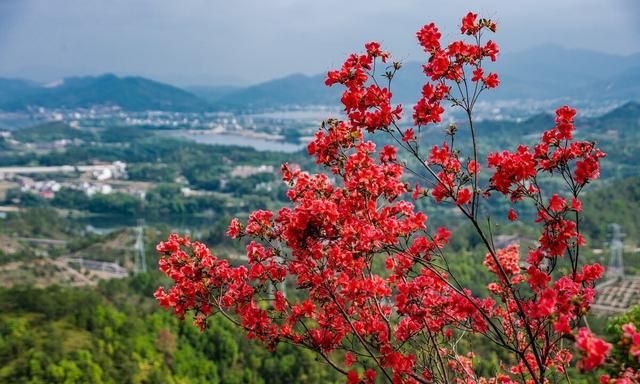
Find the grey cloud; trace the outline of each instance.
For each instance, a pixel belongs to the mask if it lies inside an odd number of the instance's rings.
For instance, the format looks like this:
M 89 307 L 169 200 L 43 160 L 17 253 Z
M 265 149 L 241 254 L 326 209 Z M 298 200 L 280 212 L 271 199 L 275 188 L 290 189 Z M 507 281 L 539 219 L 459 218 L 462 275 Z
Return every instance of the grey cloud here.
M 0 0 L 0 75 L 50 80 L 61 76 L 103 73 L 138 74 L 180 84 L 206 83 L 251 83 L 295 72 L 317 73 L 340 63 L 345 54 L 360 48 L 364 41 L 379 40 L 399 57 L 413 59 L 422 58 L 413 34 L 424 23 L 434 21 L 440 24 L 446 37 L 455 37 L 460 16 L 471 8 L 500 21 L 500 31 L 496 39 L 506 51 L 520 50 L 542 44 L 553 43 L 575 48 L 588 48 L 612 53 L 627 54 L 640 51 L 639 9 L 637 0 L 565 0 L 515 1 L 501 0 L 467 1 L 309 0 L 181 0 Z

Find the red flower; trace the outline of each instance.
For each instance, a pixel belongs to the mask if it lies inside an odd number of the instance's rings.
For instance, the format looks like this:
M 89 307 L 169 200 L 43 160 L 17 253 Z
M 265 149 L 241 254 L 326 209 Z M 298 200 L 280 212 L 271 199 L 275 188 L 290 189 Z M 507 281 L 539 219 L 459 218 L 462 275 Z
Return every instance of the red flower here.
M 494 257 L 490 252 L 486 255 L 484 263 L 488 268 L 492 272 L 500 276 L 501 270 L 509 274 L 516 274 L 520 272 L 519 261 L 519 244 L 510 244 L 505 248 L 497 250 Z M 497 258 L 499 265 L 495 262 Z
M 498 77 L 496 73 L 491 73 L 484 79 L 484 83 L 487 88 L 495 88 L 499 85 L 500 81 L 499 82 Z
M 394 146 L 387 145 L 383 147 L 383 149 L 380 154 L 380 160 L 383 162 L 392 162 L 396 160 L 396 156 L 397 150 Z
M 611 344 L 607 343 L 593 335 L 587 328 L 580 328 L 576 337 L 576 347 L 583 353 L 583 357 L 578 363 L 578 368 L 582 371 L 590 371 L 603 364 L 611 348 Z
M 364 45 L 368 55 L 374 58 L 376 57 L 380 57 L 382 61 L 382 62 L 386 62 L 389 56 L 389 53 L 381 50 L 380 45 L 378 42 L 370 42 Z
M 501 153 L 491 153 L 488 157 L 488 164 L 489 168 L 496 168 L 496 172 L 491 178 L 492 188 L 505 194 L 511 194 L 514 200 L 518 199 L 522 194 L 522 190 L 518 185 L 536 175 L 536 162 L 534 157 L 528 147 L 520 145 L 516 152 L 512 153 L 505 151 Z
M 368 381 L 372 383 L 375 383 L 375 381 L 377 374 L 374 369 L 367 369 L 364 374 Z
M 543 318 L 548 316 L 552 314 L 556 308 L 557 298 L 557 294 L 552 288 L 548 288 L 544 290 L 539 296 L 535 306 L 535 310 L 532 312 L 532 316 L 538 318 Z
M 457 196 L 456 203 L 459 205 L 463 205 L 468 203 L 471 199 L 472 195 L 471 191 L 467 188 L 462 188 L 464 189 L 459 190 Z
M 495 62 L 498 54 L 499 53 L 499 49 L 496 43 L 491 40 L 489 40 L 482 49 L 483 55 L 483 56 L 488 57 L 492 60 L 491 61 Z
M 476 161 L 472 160 L 468 162 L 467 169 L 470 174 L 477 174 L 479 171 L 480 167 L 478 163 Z
M 358 373 L 356 370 L 352 370 L 347 373 L 347 383 L 350 384 L 360 384 L 360 378 Z
M 572 209 L 577 212 L 581 212 L 582 210 L 582 204 L 580 200 L 574 197 L 571 200 L 571 209 Z
M 635 325 L 632 323 L 627 323 L 622 326 L 623 334 L 623 338 L 626 339 L 624 344 L 629 344 L 629 354 L 636 358 L 636 359 L 640 359 L 640 332 L 637 331 Z
M 577 183 L 584 184 L 590 180 L 595 179 L 599 177 L 599 168 L 598 159 L 605 155 L 598 151 L 593 155 L 585 158 L 584 160 L 576 162 L 575 178 Z
M 510 221 L 516 221 L 518 218 L 518 216 L 516 212 L 513 208 L 510 208 L 507 216 Z
M 417 125 L 421 125 L 431 123 L 436 123 L 441 121 L 441 116 L 444 111 L 440 104 L 442 100 L 448 91 L 448 87 L 440 84 L 434 88 L 432 84 L 426 83 L 422 89 L 422 97 L 414 106 L 414 123 Z
M 569 122 L 573 122 L 573 120 L 577 112 L 575 109 L 569 107 L 569 106 L 566 105 L 556 110 L 556 120 L 566 121 Z
M 230 223 L 230 224 L 226 233 L 226 235 L 230 237 L 235 239 L 236 238 L 241 234 L 242 228 L 242 227 L 239 222 L 238 219 L 234 218 Z
M 466 16 L 462 18 L 461 33 L 464 34 L 470 35 L 474 34 L 479 30 L 479 26 L 476 23 L 477 14 L 471 13 L 473 12 L 469 12 Z
M 451 63 L 447 54 L 443 51 L 437 51 L 431 58 L 428 64 L 426 64 L 423 68 L 426 75 L 431 77 L 433 81 L 443 77 L 444 77 L 449 69 Z
M 562 198 L 556 194 L 555 194 L 550 198 L 549 203 L 549 209 L 553 212 L 559 212 L 563 211 L 566 207 L 566 199 Z
M 349 367 L 353 365 L 357 360 L 356 356 L 352 353 L 351 352 L 347 352 L 345 355 L 345 366 Z
M 484 73 L 483 69 L 480 67 L 477 68 L 473 70 L 473 74 L 472 81 L 477 82 L 483 79 Z
M 411 127 L 404 132 L 402 139 L 402 141 L 407 142 L 416 140 L 416 137 L 413 129 Z
M 425 25 L 416 33 L 416 35 L 420 44 L 426 52 L 430 53 L 432 51 L 440 48 L 440 44 L 439 40 L 441 35 L 434 23 L 429 24 Z

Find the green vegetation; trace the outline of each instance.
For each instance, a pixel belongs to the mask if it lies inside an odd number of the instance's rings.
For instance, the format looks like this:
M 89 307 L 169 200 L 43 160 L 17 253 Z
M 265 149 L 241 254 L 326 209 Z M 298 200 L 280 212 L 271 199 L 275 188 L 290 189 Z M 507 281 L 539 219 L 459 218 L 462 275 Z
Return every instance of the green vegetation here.
M 178 321 L 157 306 L 151 295 L 155 287 L 163 283 L 156 272 L 124 279 L 102 282 L 95 288 L 52 287 L 39 289 L 23 286 L 0 289 L 0 382 L 33 383 L 200 383 L 282 383 L 299 382 L 312 383 L 341 382 L 341 378 L 317 359 L 313 353 L 284 345 L 271 352 L 247 339 L 222 317 L 211 320 L 211 328 L 203 335 L 191 324 Z M 100 244 L 116 241 L 123 246 L 132 245 L 122 241 L 117 233 L 102 236 L 94 235 L 78 238 L 78 227 L 68 220 L 64 220 L 52 209 L 35 208 L 4 219 L 1 233 L 72 239 L 67 246 L 70 252 L 100 259 L 107 254 Z M 476 250 L 480 244 L 470 228 L 463 226 L 456 229 L 451 248 L 457 255 L 453 266 L 465 281 L 483 281 L 480 275 L 487 272 L 476 267 L 484 256 Z M 229 217 L 221 217 L 197 236 L 223 255 L 227 252 L 241 252 L 242 245 L 222 237 Z M 468 344 L 458 346 L 461 350 L 472 349 L 482 358 L 478 363 L 479 372 L 490 374 L 501 359 L 490 346 L 471 338 Z M 153 255 L 152 246 L 170 230 L 160 226 L 146 231 L 147 255 Z M 518 233 L 526 236 L 532 229 L 509 226 L 509 233 Z M 592 194 L 623 190 L 615 185 Z M 470 284 L 475 292 L 485 291 L 484 285 Z M 155 268 L 155 259 L 148 256 L 149 269 Z M 638 184 L 638 180 L 629 180 L 622 183 Z M 159 194 L 169 187 L 159 186 Z M 587 202 L 584 209 L 595 209 Z M 61 227 L 52 223 L 69 223 Z M 591 325 L 599 323 L 595 318 Z
M 49 142 L 57 140 L 72 140 L 77 139 L 85 141 L 90 141 L 96 139 L 96 137 L 92 132 L 71 127 L 65 123 L 57 122 L 53 122 L 26 128 L 17 131 L 12 135 L 15 139 L 21 142 L 37 142 L 35 143 Z
M 193 325 L 174 319 L 170 314 L 159 309 L 150 297 L 156 282 L 147 275 L 139 275 L 134 278 L 110 281 L 94 289 L 79 289 L 56 287 L 41 289 L 22 287 L 0 290 L 0 382 L 23 383 L 287 383 L 295 382 L 318 383 L 338 382 L 336 375 L 317 361 L 311 352 L 297 350 L 287 345 L 281 345 L 273 352 L 269 352 L 244 339 L 229 322 L 220 317 L 212 320 L 204 336 Z
M 640 177 L 635 177 L 613 183 L 601 189 L 590 191 L 585 197 L 583 202 L 584 206 L 584 223 L 586 232 L 591 238 L 599 243 L 607 241 L 607 226 L 611 223 L 616 223 L 620 224 L 630 241 L 636 242 L 640 235 Z
M 178 320 L 157 305 L 152 294 L 156 287 L 163 283 L 155 269 L 154 244 L 167 234 L 168 228 L 160 226 L 146 231 L 147 260 L 151 273 L 118 280 L 103 281 L 96 287 L 73 288 L 53 285 L 41 290 L 26 284 L 0 289 L 0 382 L 23 383 L 289 383 L 293 382 L 320 383 L 340 382 L 335 373 L 327 368 L 309 351 L 301 351 L 283 344 L 271 352 L 247 339 L 222 317 L 212 319 L 205 335 L 192 325 Z M 5 235 L 47 237 L 70 240 L 64 253 L 97 259 L 108 258 L 108 245 L 121 246 L 118 257 L 125 253 L 125 247 L 132 247 L 120 231 L 109 234 L 78 237 L 80 228 L 51 209 L 36 208 L 6 217 L 0 227 L 0 242 L 6 240 Z M 54 259 L 60 251 L 32 245 L 13 256 L 13 260 L 35 260 L 35 252 L 43 253 Z M 223 231 L 221 222 L 201 235 L 212 242 Z M 223 241 L 219 244 L 228 249 L 242 245 Z M 3 243 L 5 250 L 10 247 Z
M 612 354 L 615 358 L 625 363 L 629 367 L 635 370 L 640 369 L 640 361 L 635 357 L 628 353 L 628 350 L 621 348 L 619 344 L 623 335 L 622 325 L 630 323 L 634 324 L 636 328 L 640 328 L 640 306 L 636 306 L 629 311 L 621 315 L 612 318 L 608 321 L 606 329 L 607 334 L 610 335 L 610 341 L 614 346 Z
M 302 155 L 261 152 L 246 148 L 202 145 L 172 138 L 153 136 L 148 129 L 113 127 L 79 130 L 63 124 L 53 123 L 14 132 L 14 138 L 23 143 L 44 143 L 61 139 L 80 139 L 85 143 L 57 151 L 15 151 L 0 138 L 0 165 L 55 165 L 126 161 L 129 184 L 146 185 L 144 199 L 127 193 L 124 188 L 114 193 L 88 196 L 80 190 L 64 187 L 51 199 L 14 190 L 7 193 L 6 203 L 18 202 L 24 210 L 0 220 L 0 286 L 13 286 L 0 289 L 0 382 L 23 383 L 325 383 L 344 381 L 310 352 L 281 344 L 273 353 L 247 339 L 222 317 L 212 319 L 205 336 L 190 324 L 178 321 L 159 307 L 152 297 L 155 287 L 165 283 L 155 271 L 154 245 L 171 231 L 190 232 L 193 238 L 204 241 L 221 257 L 242 254 L 245 245 L 223 236 L 230 218 L 257 209 L 275 209 L 287 203 L 284 185 L 279 182 L 278 172 L 231 177 L 232 170 L 239 165 L 278 167 L 283 161 L 298 163 L 306 170 L 317 170 L 308 158 Z M 603 181 L 588 191 L 583 201 L 585 218 L 580 226 L 593 246 L 602 246 L 607 240 L 607 225 L 612 222 L 620 223 L 631 244 L 640 236 L 640 176 L 637 168 L 640 138 L 640 110 L 637 104 L 630 104 L 601 118 L 582 120 L 578 126 L 580 136 L 597 139 L 609 154 L 602 170 Z M 116 280 L 102 281 L 96 286 L 70 287 L 60 271 L 52 271 L 51 264 L 63 255 L 118 263 L 131 269 L 135 231 L 129 229 L 143 216 L 148 221 L 144 235 L 149 273 Z M 474 229 L 460 224 L 448 205 L 427 205 L 430 226 L 447 225 L 455 230 L 450 247 L 455 256 L 451 266 L 475 293 L 486 292 L 487 270 L 478 267 L 485 257 Z M 541 115 L 523 122 L 483 122 L 478 127 L 495 146 L 507 148 L 518 139 L 528 140 L 553 124 L 549 116 Z M 534 229 L 515 223 L 506 224 L 506 205 L 486 206 L 499 226 L 495 235 L 518 235 L 523 242 L 534 241 Z M 460 345 L 460 349 L 473 349 L 483 357 L 478 363 L 480 371 L 489 374 L 501 359 L 489 346 L 471 338 L 472 345 Z M 67 244 L 54 247 L 34 245 L 18 238 L 64 239 Z M 86 218 L 97 218 L 112 232 L 99 235 L 88 230 Z M 626 254 L 628 271 L 638 274 L 639 254 Z M 594 329 L 606 329 L 603 320 L 589 319 Z M 3 271 L 2 267 L 19 262 L 25 268 Z M 531 207 L 517 206 L 519 216 L 531 214 Z M 615 322 L 608 328 L 614 341 L 619 328 Z M 197 217 L 203 220 L 196 222 L 176 220 Z M 104 224 L 115 217 L 114 227 Z M 80 175 L 64 176 L 67 181 Z M 489 146 L 481 143 L 482 153 Z M 33 288 L 36 283 L 47 288 Z M 637 310 L 628 315 L 638 317 Z
M 115 128 L 100 129 L 92 133 L 68 127 L 63 124 L 49 124 L 18 131 L 16 138 L 41 142 L 71 134 L 91 135 L 94 141 L 60 151 L 34 153 L 14 151 L 0 152 L 0 166 L 20 165 L 43 166 L 122 161 L 127 162 L 128 182 L 153 183 L 143 198 L 116 189 L 114 193 L 88 196 L 81 190 L 63 187 L 51 201 L 34 194 L 21 192 L 15 189 L 6 193 L 5 203 L 16 203 L 23 207 L 35 207 L 48 206 L 105 214 L 156 216 L 168 214 L 197 214 L 232 215 L 258 208 L 274 207 L 287 201 L 284 184 L 280 182 L 277 173 L 260 173 L 243 177 L 230 175 L 235 166 L 255 166 L 270 165 L 277 170 L 282 162 L 291 161 L 300 163 L 305 161 L 302 156 L 258 151 L 254 149 L 197 144 L 178 139 L 155 137 L 143 129 L 132 129 L 119 138 Z M 76 175 L 65 176 L 69 181 Z

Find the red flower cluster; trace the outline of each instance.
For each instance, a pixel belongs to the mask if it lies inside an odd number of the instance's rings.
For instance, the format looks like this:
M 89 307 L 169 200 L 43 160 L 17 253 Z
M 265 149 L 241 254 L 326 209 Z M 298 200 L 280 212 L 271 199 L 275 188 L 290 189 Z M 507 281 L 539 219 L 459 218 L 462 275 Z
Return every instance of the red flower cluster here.
M 350 55 L 340 69 L 327 73 L 326 85 L 344 85 L 342 99 L 347 120 L 326 120 L 308 147 L 309 154 L 333 173 L 335 181 L 324 173 L 310 174 L 284 163 L 283 179 L 289 186 L 290 205 L 277 212 L 254 211 L 244 225 L 234 218 L 226 233 L 233 238 L 249 238 L 244 266 L 234 266 L 214 256 L 204 245 L 173 234 L 156 248 L 162 255 L 159 268 L 176 283 L 167 292 L 161 287 L 155 294 L 160 303 L 182 318 L 191 310 L 198 326 L 206 327 L 206 318 L 218 312 L 270 347 L 284 340 L 314 350 L 330 365 L 344 374 L 348 383 L 374 382 L 380 378 L 393 383 L 426 383 L 436 381 L 507 383 L 521 381 L 545 384 L 551 371 L 565 372 L 573 357 L 560 341 L 570 338 L 595 297 L 594 284 L 604 271 L 598 264 L 581 264 L 578 251 L 584 242 L 577 225 L 581 208 L 579 193 L 588 182 L 598 177 L 600 159 L 605 155 L 591 143 L 573 140 L 575 109 L 558 108 L 555 127 L 545 132 L 537 146 L 490 154 L 486 166 L 494 170 L 488 185 L 482 186 L 482 167 L 478 155 L 472 117 L 473 105 L 482 90 L 499 86 L 498 76 L 481 68 L 484 59 L 495 61 L 499 50 L 493 41 L 482 43 L 482 32 L 497 30 L 494 23 L 469 12 L 462 20 L 461 33 L 473 42 L 456 41 L 443 48 L 436 25 L 426 24 L 416 35 L 429 58 L 424 70 L 433 83 L 425 84 L 412 116 L 417 129 L 400 126 L 401 106 L 392 104 L 392 92 L 378 84 L 374 71 L 377 62 L 387 63 L 390 55 L 374 42 L 365 45 L 365 53 Z M 446 246 L 451 235 L 448 229 L 427 227 L 427 217 L 408 200 L 430 195 L 437 202 L 449 201 L 471 222 L 486 249 L 485 265 L 494 277 L 488 285 L 490 296 L 479 298 L 463 285 L 449 265 Z M 504 198 L 512 202 L 528 199 L 536 206 L 541 227 L 539 242 L 523 261 L 519 244 L 496 250 L 491 235 L 478 220 L 479 198 Z M 444 99 L 467 113 L 473 151 L 466 155 L 454 147 L 455 125 L 450 127 L 447 141 L 423 154 L 416 132 L 421 125 L 441 122 Z M 478 378 L 473 369 L 473 354 L 459 354 L 453 340 L 468 333 L 480 335 L 505 351 L 505 360 L 494 378 Z M 603 362 L 610 347 L 582 328 L 575 337 L 582 356 L 578 367 L 589 371 Z M 537 179 L 541 175 L 562 176 L 568 190 L 544 195 Z M 366 135 L 387 133 L 400 147 L 386 145 L 379 150 Z M 405 168 L 432 187 L 430 193 L 405 181 Z M 394 63 L 384 73 L 389 82 L 401 65 Z M 297 297 L 288 297 L 283 287 L 294 284 Z M 637 333 L 629 327 L 625 328 L 636 346 Z M 511 222 L 518 219 L 513 207 L 507 216 Z M 399 159 L 398 147 L 413 161 Z M 565 261 L 567 269 L 554 269 Z
M 576 221 L 567 219 L 569 212 L 580 212 L 581 203 L 577 196 L 586 184 L 599 176 L 599 160 L 605 155 L 594 144 L 584 141 L 573 141 L 574 126 L 573 121 L 576 111 L 566 106 L 556 110 L 556 127 L 543 133 L 540 143 L 535 146 L 533 151 L 525 146 L 519 146 L 516 152 L 491 153 L 488 158 L 488 166 L 496 169 L 491 179 L 491 189 L 498 191 L 510 197 L 513 202 L 526 198 L 533 200 L 538 208 L 538 221 L 544 223 L 545 229 L 539 240 L 541 244 L 540 251 L 529 261 L 536 265 L 543 261 L 538 256 L 544 253 L 554 257 L 564 255 L 572 242 L 580 246 L 585 242 L 576 229 Z M 569 191 L 572 197 L 569 206 L 564 198 L 555 193 L 547 202 L 543 200 L 542 193 L 538 184 L 538 175 L 543 173 L 552 174 L 559 174 L 568 181 Z
M 502 275 L 500 268 L 508 276 L 519 274 L 520 270 L 519 261 L 519 248 L 516 244 L 512 244 L 507 247 L 496 252 L 496 256 L 495 260 L 491 254 L 486 255 L 484 263 L 490 271 L 498 275 Z
M 583 357 L 578 363 L 578 368 L 583 371 L 589 371 L 603 364 L 607 355 L 612 347 L 611 345 L 596 337 L 586 328 L 580 328 L 576 338 L 576 348 L 583 353 Z
M 497 60 L 498 47 L 492 40 L 482 43 L 482 34 L 486 31 L 495 32 L 497 26 L 489 19 L 478 19 L 476 14 L 469 12 L 462 20 L 461 33 L 470 37 L 468 42 L 463 40 L 455 41 L 445 47 L 440 43 L 441 33 L 433 23 L 425 25 L 416 35 L 420 44 L 429 55 L 428 62 L 423 67 L 425 74 L 434 82 L 423 85 L 422 96 L 414 106 L 413 121 L 418 127 L 431 123 L 441 123 L 444 110 L 441 103 L 446 100 L 466 111 L 472 126 L 471 112 L 478 97 L 483 90 L 497 87 L 499 83 L 497 74 L 493 73 L 486 74 L 482 66 L 483 59 Z M 437 181 L 432 194 L 438 202 L 449 198 L 459 206 L 471 204 L 471 215 L 476 216 L 475 209 L 479 192 L 477 182 L 478 164 L 477 153 L 474 149 L 474 158 L 469 162 L 468 174 L 462 174 L 456 169 L 451 169 L 431 160 L 430 166 L 440 165 L 443 170 L 436 175 L 432 170 L 428 170 Z M 409 144 L 416 139 L 412 129 L 406 129 L 402 139 Z M 464 187 L 465 181 L 473 181 L 472 188 Z M 466 73 L 472 73 L 471 79 L 464 78 Z M 455 89 L 460 92 L 454 95 L 451 89 Z M 469 87 L 474 82 L 475 86 Z
M 449 88 L 443 83 L 439 83 L 434 87 L 432 84 L 428 83 L 423 86 L 422 93 L 422 98 L 418 100 L 418 101 L 414 107 L 414 114 L 413 116 L 415 125 L 425 125 L 429 123 L 437 123 L 441 121 L 441 116 L 445 109 L 440 105 L 442 101 L 449 92 Z
M 379 87 L 377 83 L 366 85 L 372 71 L 374 61 L 379 58 L 384 64 L 390 55 L 381 50 L 378 42 L 370 42 L 365 45 L 366 53 L 361 55 L 355 54 L 350 55 L 340 70 L 329 71 L 325 83 L 330 86 L 340 83 L 346 87 L 341 99 L 348 117 L 350 125 L 357 129 L 365 128 L 370 132 L 388 127 L 394 119 L 398 119 L 402 111 L 401 105 L 391 106 L 391 99 L 392 95 L 388 89 Z
M 453 99 L 450 94 L 450 88 L 444 84 L 448 79 L 459 84 L 464 81 L 465 67 L 469 67 L 469 72 L 473 74 L 471 81 L 481 84 L 480 88 L 474 89 L 473 95 L 462 95 L 467 97 L 466 103 L 474 103 L 477 96 L 483 89 L 494 88 L 499 85 L 498 75 L 494 73 L 485 74 L 482 65 L 482 60 L 487 57 L 492 61 L 496 60 L 499 51 L 496 44 L 490 40 L 483 45 L 481 43 L 481 36 L 484 29 L 495 33 L 496 27 L 494 23 L 486 19 L 477 20 L 477 15 L 470 12 L 462 19 L 461 33 L 472 37 L 473 42 L 467 43 L 462 40 L 452 42 L 446 48 L 442 48 L 440 41 L 441 35 L 438 29 L 433 23 L 425 25 L 416 35 L 421 46 L 430 56 L 427 64 L 423 66 L 425 74 L 438 84 L 426 84 L 422 91 L 422 96 L 414 107 L 414 121 L 416 125 L 425 125 L 429 123 L 439 123 L 444 110 L 441 106 L 442 100 L 447 99 L 460 103 L 462 99 Z

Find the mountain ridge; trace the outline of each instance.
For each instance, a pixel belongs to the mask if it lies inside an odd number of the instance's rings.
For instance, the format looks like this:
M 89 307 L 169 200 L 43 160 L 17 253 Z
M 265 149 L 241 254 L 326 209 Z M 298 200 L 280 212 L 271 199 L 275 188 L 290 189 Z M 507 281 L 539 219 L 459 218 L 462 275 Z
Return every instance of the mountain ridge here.
M 501 86 L 483 96 L 488 100 L 523 99 L 568 99 L 572 98 L 640 100 L 640 53 L 625 56 L 605 53 L 583 49 L 569 49 L 554 45 L 542 45 L 523 51 L 503 54 L 496 63 L 489 62 L 486 66 L 486 71 L 496 71 L 501 79 Z M 335 86 L 331 88 L 324 86 L 324 74 L 310 75 L 293 74 L 257 84 L 226 95 L 227 100 L 222 101 L 228 108 L 239 105 L 250 106 L 275 106 L 285 100 L 289 102 L 294 100 L 301 105 L 325 102 L 332 104 L 338 104 L 340 93 Z M 392 86 L 395 102 L 414 103 L 419 97 L 421 88 L 427 79 L 422 71 L 422 63 L 417 61 L 404 62 L 393 81 Z M 269 94 L 265 91 L 272 89 L 284 89 L 286 94 Z
M 229 86 L 193 86 L 181 88 L 139 76 L 118 76 L 111 74 L 95 76 L 69 77 L 60 82 L 41 85 L 21 79 L 0 79 L 0 110 L 11 111 L 27 110 L 32 107 L 69 108 L 87 107 L 95 105 L 117 105 L 129 111 L 160 110 L 193 112 L 232 109 L 265 109 L 283 106 L 336 105 L 340 102 L 341 86 L 328 87 L 324 85 L 324 73 L 312 75 L 294 73 L 245 87 Z M 488 62 L 485 70 L 498 72 L 501 82 L 501 86 L 482 95 L 485 100 L 531 99 L 535 100 L 554 99 L 623 100 L 640 100 L 640 53 L 626 56 L 603 53 L 581 49 L 568 49 L 558 46 L 551 45 L 535 47 L 525 51 L 506 53 L 495 63 Z M 395 103 L 414 103 L 419 97 L 421 88 L 427 79 L 422 71 L 422 62 L 408 61 L 397 73 L 392 84 Z
M 26 110 L 33 107 L 60 108 L 86 108 L 101 105 L 114 105 L 130 111 L 155 110 L 182 111 L 205 111 L 210 109 L 210 105 L 198 97 L 182 89 L 167 84 L 137 76 L 127 76 L 121 77 L 111 74 L 105 74 L 97 76 L 67 77 L 54 85 L 41 85 L 22 89 L 19 96 L 8 100 L 0 101 L 0 109 L 13 111 L 20 110 Z M 12 79 L 2 79 L 6 81 Z

